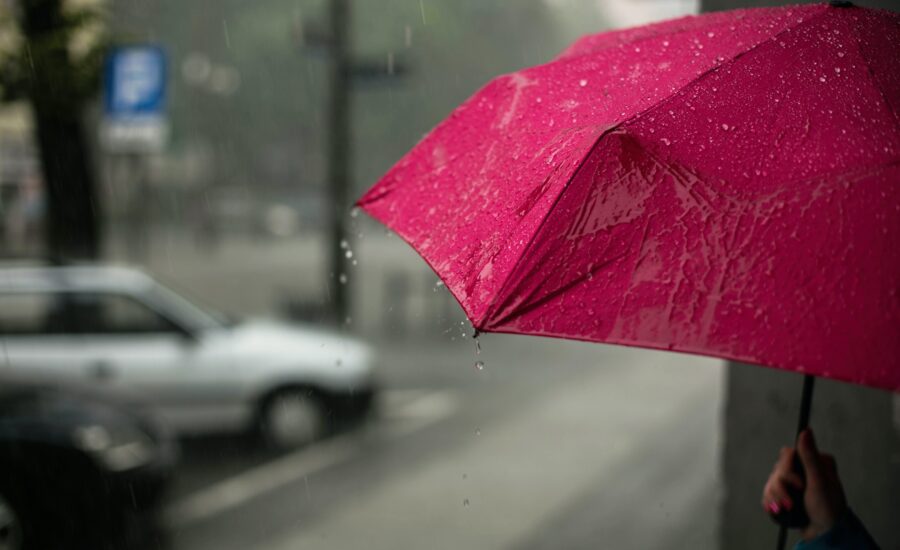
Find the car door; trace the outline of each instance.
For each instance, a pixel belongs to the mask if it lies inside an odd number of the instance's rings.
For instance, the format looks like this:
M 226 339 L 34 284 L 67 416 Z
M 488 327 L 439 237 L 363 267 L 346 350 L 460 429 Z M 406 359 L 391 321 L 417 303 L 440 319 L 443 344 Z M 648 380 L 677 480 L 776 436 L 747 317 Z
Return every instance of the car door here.
M 12 375 L 21 380 L 48 381 L 78 380 L 83 377 L 83 366 L 85 359 L 81 354 L 83 350 L 78 337 L 67 324 L 65 297 L 63 293 L 46 289 L 41 290 L 11 291 L 0 293 L 0 372 Z
M 72 297 L 71 304 L 81 340 L 84 374 L 100 384 L 120 390 L 124 394 L 138 396 L 180 432 L 205 432 L 214 429 L 231 429 L 241 419 L 240 382 L 233 379 L 230 355 L 218 342 L 221 338 L 201 332 L 192 332 L 131 294 L 111 293 L 80 293 Z

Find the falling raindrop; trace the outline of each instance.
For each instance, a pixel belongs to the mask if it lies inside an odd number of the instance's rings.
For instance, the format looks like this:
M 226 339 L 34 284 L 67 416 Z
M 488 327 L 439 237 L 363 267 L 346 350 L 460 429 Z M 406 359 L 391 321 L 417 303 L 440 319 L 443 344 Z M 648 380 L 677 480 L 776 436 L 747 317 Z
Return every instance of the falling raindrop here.
M 357 218 L 359 214 L 360 209 L 359 207 L 355 207 L 351 209 L 350 214 L 352 218 Z
M 483 371 L 485 367 L 485 363 L 480 360 L 475 362 L 474 366 L 477 371 Z
M 348 259 L 352 258 L 353 254 L 352 251 L 348 250 L 345 253 L 345 257 Z
M 481 435 L 481 431 L 480 428 L 476 428 L 475 433 L 476 436 L 480 436 Z
M 346 250 L 349 246 L 349 244 L 347 240 L 346 239 L 342 239 L 340 242 L 340 246 L 341 248 Z
M 468 498 L 467 498 L 463 500 L 463 505 L 464 507 L 468 507 L 470 504 L 470 502 Z
M 476 355 L 480 355 L 481 353 L 481 345 L 480 340 L 478 336 L 474 336 L 475 349 Z
M 347 275 L 342 273 L 339 277 L 339 282 L 342 284 L 346 284 L 348 280 Z

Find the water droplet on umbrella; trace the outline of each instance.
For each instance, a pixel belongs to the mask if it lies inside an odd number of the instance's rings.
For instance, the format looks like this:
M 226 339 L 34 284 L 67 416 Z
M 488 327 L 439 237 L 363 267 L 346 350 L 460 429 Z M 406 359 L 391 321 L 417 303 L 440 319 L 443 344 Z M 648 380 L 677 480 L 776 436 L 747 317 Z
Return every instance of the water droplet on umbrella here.
M 723 123 L 722 125 L 721 123 L 721 128 L 726 131 L 729 130 L 729 126 L 727 124 Z
M 579 82 L 579 86 L 583 87 L 587 86 L 588 82 L 586 79 L 581 79 Z

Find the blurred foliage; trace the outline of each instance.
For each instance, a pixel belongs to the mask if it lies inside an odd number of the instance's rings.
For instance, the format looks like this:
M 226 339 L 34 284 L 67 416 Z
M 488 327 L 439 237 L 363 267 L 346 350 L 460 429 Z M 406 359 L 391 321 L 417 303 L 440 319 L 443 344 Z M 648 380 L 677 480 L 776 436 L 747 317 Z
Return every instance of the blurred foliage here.
M 103 2 L 79 0 L 22 0 L 0 4 L 0 101 L 8 102 L 26 99 L 40 101 L 49 114 L 68 117 L 80 112 L 83 105 L 98 93 L 105 53 L 109 44 L 108 23 L 109 14 Z M 24 14 L 28 10 L 41 15 L 30 19 Z

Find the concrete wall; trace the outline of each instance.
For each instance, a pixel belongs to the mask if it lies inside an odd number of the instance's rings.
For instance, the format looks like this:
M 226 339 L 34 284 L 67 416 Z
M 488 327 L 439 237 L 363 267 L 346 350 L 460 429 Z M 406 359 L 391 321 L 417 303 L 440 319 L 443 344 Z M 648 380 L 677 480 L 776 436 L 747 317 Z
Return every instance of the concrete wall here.
M 733 364 L 729 366 L 723 421 L 724 441 L 722 460 L 723 499 L 720 511 L 720 548 L 731 550 L 773 548 L 776 542 L 777 527 L 761 512 L 759 502 L 762 488 L 780 447 L 793 440 L 803 378 L 795 374 L 746 365 Z M 818 380 L 813 405 L 812 422 L 821 448 L 835 454 L 850 503 L 884 549 L 900 549 L 900 440 L 897 417 L 900 412 L 900 400 L 891 393 L 823 380 Z M 789 3 L 775 0 L 702 0 L 702 10 L 712 11 L 744 7 L 781 5 Z M 900 11 L 900 0 L 860 0 L 856 4 Z

